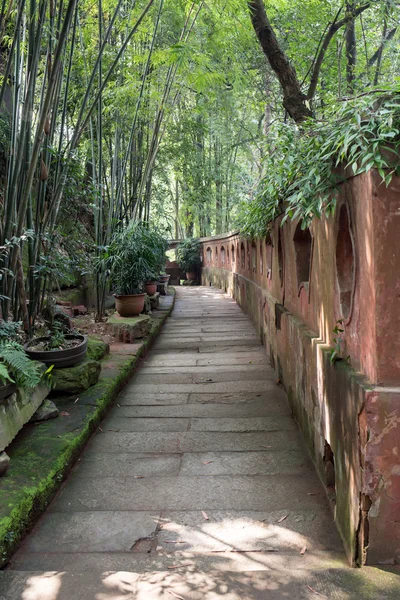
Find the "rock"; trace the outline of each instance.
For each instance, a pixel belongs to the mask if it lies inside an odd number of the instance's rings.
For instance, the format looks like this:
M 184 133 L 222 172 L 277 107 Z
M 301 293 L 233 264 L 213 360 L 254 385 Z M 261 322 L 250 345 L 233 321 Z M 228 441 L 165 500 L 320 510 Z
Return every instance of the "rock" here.
M 56 305 L 61 306 L 67 307 L 71 307 L 72 305 L 71 301 L 67 301 L 57 300 Z
M 156 292 L 153 296 L 149 296 L 149 300 L 151 305 L 152 310 L 157 310 L 159 307 L 159 300 L 160 296 L 159 292 Z
M 63 392 L 74 394 L 76 394 L 86 390 L 97 382 L 101 371 L 101 365 L 97 360 L 87 359 L 76 366 L 57 369 L 53 369 L 52 374 L 52 391 Z
M 0 476 L 4 475 L 8 468 L 10 463 L 10 458 L 4 451 L 0 453 Z
M 200 282 L 196 280 L 184 280 L 182 283 L 183 286 L 199 286 L 200 284 Z
M 146 296 L 143 309 L 142 314 L 145 314 L 150 315 L 152 311 L 152 308 L 149 296 L 146 295 Z
M 108 354 L 110 349 L 108 344 L 102 340 L 97 339 L 95 338 L 89 337 L 88 340 L 87 354 L 87 358 L 98 361 L 102 359 L 106 355 Z
M 47 384 L 43 382 L 32 390 L 26 390 L 19 388 L 17 392 L 6 398 L 1 402 L 0 433 L 0 452 L 7 448 L 12 441 L 25 424 L 28 423 L 30 419 L 49 394 L 49 388 Z M 41 365 L 44 371 L 47 368 L 43 365 Z
M 30 422 L 36 422 L 45 421 L 59 416 L 59 411 L 56 406 L 53 402 L 49 400 L 45 400 L 33 415 L 30 420 Z
M 142 315 L 135 317 L 121 317 L 118 313 L 114 313 L 107 321 L 106 328 L 107 333 L 112 334 L 116 340 L 125 343 L 132 343 L 134 340 L 142 338 L 149 334 L 151 327 L 152 319 L 147 315 Z
M 87 307 L 83 305 L 79 305 L 77 306 L 73 306 L 72 309 L 73 316 L 86 315 L 88 311 Z

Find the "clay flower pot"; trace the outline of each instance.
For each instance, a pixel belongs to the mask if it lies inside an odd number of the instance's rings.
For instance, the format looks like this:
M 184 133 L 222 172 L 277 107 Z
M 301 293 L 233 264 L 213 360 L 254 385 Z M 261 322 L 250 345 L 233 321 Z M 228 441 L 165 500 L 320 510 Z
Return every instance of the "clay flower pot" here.
M 38 350 L 30 349 L 30 346 L 33 346 L 39 342 L 51 339 L 48 337 L 35 338 L 24 344 L 24 348 L 29 357 L 33 360 L 39 361 L 48 366 L 54 365 L 54 368 L 62 368 L 71 367 L 76 365 L 83 361 L 86 355 L 88 341 L 87 336 L 79 334 L 69 334 L 65 335 L 65 340 L 75 340 L 79 341 L 76 345 L 70 348 L 49 350 Z
M 158 282 L 148 282 L 144 284 L 145 291 L 149 296 L 153 296 L 156 294 L 157 290 L 157 286 Z
M 140 315 L 144 308 L 144 304 L 146 295 L 147 294 L 143 293 L 142 294 L 124 295 L 115 295 L 116 307 L 117 312 L 123 317 L 132 317 Z
M 197 275 L 196 272 L 186 272 L 186 277 L 188 281 L 195 281 L 197 279 Z

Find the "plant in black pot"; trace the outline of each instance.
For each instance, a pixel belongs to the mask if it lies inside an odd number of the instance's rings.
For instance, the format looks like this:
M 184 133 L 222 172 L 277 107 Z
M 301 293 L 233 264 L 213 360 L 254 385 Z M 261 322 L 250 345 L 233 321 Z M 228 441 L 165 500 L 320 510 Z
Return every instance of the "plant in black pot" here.
M 179 244 L 177 251 L 177 261 L 182 270 L 186 272 L 186 276 L 189 281 L 195 281 L 198 277 L 198 273 L 201 263 L 200 253 L 201 247 L 200 239 L 194 238 L 188 238 Z
M 148 243 L 148 237 L 145 224 L 141 223 L 132 223 L 126 228 L 117 232 L 102 258 L 103 266 L 110 271 L 111 285 L 114 294 L 118 313 L 123 317 L 131 317 L 139 315 L 143 311 L 145 298 L 144 283 L 154 278 L 154 271 L 152 251 Z

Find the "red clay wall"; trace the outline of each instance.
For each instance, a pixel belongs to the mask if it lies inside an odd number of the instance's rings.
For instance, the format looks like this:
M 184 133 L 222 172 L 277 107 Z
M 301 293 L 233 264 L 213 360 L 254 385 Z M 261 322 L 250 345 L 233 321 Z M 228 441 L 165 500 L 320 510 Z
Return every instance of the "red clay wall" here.
M 274 223 L 270 235 L 253 243 L 234 235 L 203 240 L 203 258 L 202 281 L 204 285 L 212 284 L 229 292 L 252 318 L 265 344 L 272 363 L 288 394 L 290 404 L 332 501 L 336 522 L 351 562 L 355 564 L 400 563 L 400 470 L 399 459 L 400 401 L 400 179 L 395 179 L 389 189 L 380 184 L 380 177 L 373 172 L 350 179 L 343 184 L 335 217 L 313 221 L 309 231 L 304 231 L 294 223 Z M 331 351 L 336 347 L 340 358 L 349 360 L 331 361 Z M 332 478 L 331 450 L 334 464 L 334 482 Z M 336 326 L 345 331 L 334 334 Z M 333 341 L 340 336 L 340 347 Z

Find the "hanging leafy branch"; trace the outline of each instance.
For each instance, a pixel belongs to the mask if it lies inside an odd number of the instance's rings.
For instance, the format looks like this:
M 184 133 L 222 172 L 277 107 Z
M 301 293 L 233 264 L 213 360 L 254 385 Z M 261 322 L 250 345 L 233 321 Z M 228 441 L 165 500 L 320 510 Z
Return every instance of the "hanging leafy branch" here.
M 271 128 L 270 143 L 273 149 L 266 157 L 264 164 L 264 176 L 259 185 L 258 191 L 250 201 L 242 204 L 238 225 L 248 236 L 263 236 L 270 222 L 279 216 L 283 216 L 283 220 L 300 218 L 306 227 L 314 217 L 320 217 L 334 212 L 341 183 L 348 176 L 366 173 L 373 169 L 377 170 L 382 180 L 382 185 L 389 185 L 394 174 L 400 175 L 400 88 L 393 92 L 369 94 L 356 99 L 346 101 L 323 121 L 311 121 L 302 125 L 301 130 L 293 124 L 278 124 Z

